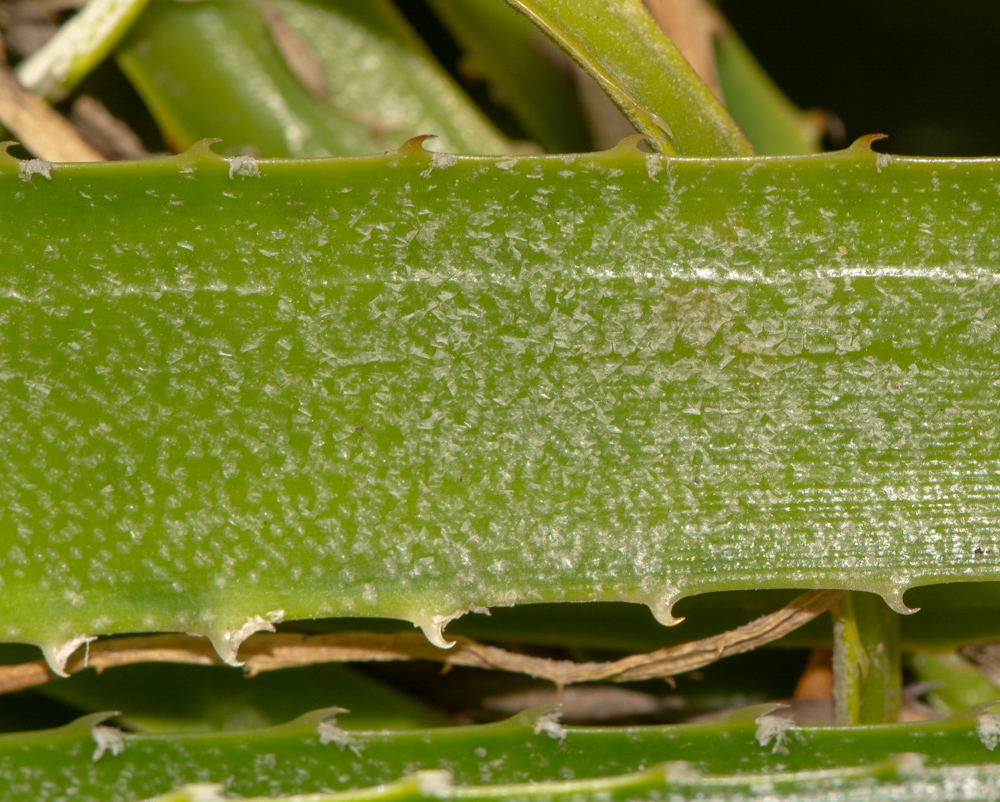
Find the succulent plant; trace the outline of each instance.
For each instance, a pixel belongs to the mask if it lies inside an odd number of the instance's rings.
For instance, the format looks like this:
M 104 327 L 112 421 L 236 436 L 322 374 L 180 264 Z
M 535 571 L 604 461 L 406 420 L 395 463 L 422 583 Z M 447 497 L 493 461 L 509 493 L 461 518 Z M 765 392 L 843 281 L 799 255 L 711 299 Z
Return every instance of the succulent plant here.
M 998 282 L 1000 162 L 876 153 L 877 134 L 819 153 L 825 115 L 800 111 L 777 89 L 716 9 L 701 2 L 505 0 L 431 0 L 417 8 L 376 0 L 92 1 L 0 77 L 0 120 L 24 146 L 0 157 L 0 641 L 0 777 L 4 799 L 630 799 L 997 798 L 997 638 Z M 12 51 L 52 10 L 11 5 L 0 22 Z M 450 46 L 462 48 L 461 70 L 494 90 L 470 93 L 448 73 Z

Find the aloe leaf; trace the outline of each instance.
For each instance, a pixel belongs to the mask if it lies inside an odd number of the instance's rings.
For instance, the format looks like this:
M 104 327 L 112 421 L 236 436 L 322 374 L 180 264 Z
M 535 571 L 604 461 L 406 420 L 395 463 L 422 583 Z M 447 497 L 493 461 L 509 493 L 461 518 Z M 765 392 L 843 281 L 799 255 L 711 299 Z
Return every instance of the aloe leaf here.
M 89 0 L 84 7 L 59 29 L 55 36 L 38 50 L 19 64 L 15 71 L 20 84 L 49 100 L 61 100 L 81 82 L 111 51 L 145 7 L 149 0 Z
M 337 729 L 345 715 L 334 718 L 337 709 L 316 711 L 281 727 L 239 732 L 156 734 L 120 733 L 118 755 L 109 749 L 95 760 L 95 727 L 102 726 L 108 714 L 94 714 L 60 729 L 0 736 L 0 776 L 9 782 L 6 799 L 45 799 L 45 789 L 73 790 L 75 800 L 132 800 L 163 793 L 190 782 L 221 783 L 227 793 L 241 795 L 311 793 L 322 789 L 345 790 L 374 786 L 415 771 L 433 769 L 450 771 L 456 785 L 469 786 L 605 778 L 643 770 L 667 761 L 685 760 L 692 769 L 711 775 L 735 775 L 733 782 L 753 773 L 810 771 L 864 766 L 905 753 L 927 754 L 935 765 L 997 764 L 995 715 L 981 707 L 946 719 L 908 724 L 856 727 L 796 727 L 774 715 L 775 704 L 746 709 L 721 720 L 685 725 L 614 728 L 580 728 L 559 726 L 552 708 L 535 709 L 498 724 L 400 732 L 347 732 Z M 100 731 L 108 742 L 116 735 Z
M 549 152 L 574 152 L 591 150 L 587 123 L 570 81 L 539 47 L 540 33 L 531 22 L 496 0 L 430 0 L 430 5 L 464 50 L 465 68 L 488 84 L 495 100 L 509 109 L 528 134 Z
M 103 633 L 177 630 L 205 634 L 231 662 L 242 639 L 284 617 L 369 616 L 412 620 L 440 645 L 444 624 L 471 608 L 541 601 L 645 602 L 664 623 L 679 597 L 717 590 L 824 586 L 879 592 L 900 612 L 906 587 L 996 577 L 996 561 L 980 548 L 997 526 L 988 470 L 998 460 L 990 310 L 996 303 L 995 162 L 890 159 L 860 146 L 830 156 L 745 160 L 670 160 L 626 145 L 612 152 L 575 157 L 465 158 L 407 149 L 368 158 L 301 163 L 224 159 L 204 151 L 150 163 L 52 166 L 9 158 L 0 165 L 0 184 L 10 198 L 0 239 L 4 299 L 0 444 L 4 458 L 2 638 L 41 645 L 55 668 L 88 637 Z
M 182 150 L 205 136 L 223 137 L 232 152 L 295 157 L 370 153 L 417 134 L 437 135 L 435 147 L 456 152 L 506 153 L 511 147 L 437 64 L 399 14 L 386 0 L 311 2 L 307 0 L 268 0 L 264 5 L 248 0 L 232 0 L 189 3 L 154 0 L 118 50 L 118 62 L 144 99 L 172 145 Z M 309 60 L 322 86 L 310 86 L 292 70 L 265 18 L 291 40 L 284 47 Z
M 715 38 L 716 66 L 726 109 L 760 155 L 784 155 L 818 153 L 823 132 L 822 114 L 818 112 L 805 112 L 796 107 L 775 84 L 732 29 L 727 26 L 725 32 Z
M 248 680 L 237 668 L 162 664 L 120 666 L 99 675 L 90 670 L 40 687 L 35 692 L 85 711 L 119 710 L 119 721 L 130 730 L 148 732 L 243 730 L 282 724 L 320 707 L 341 707 L 351 712 L 342 718 L 344 729 L 397 730 L 442 726 L 452 721 L 442 714 L 383 683 L 339 665 L 315 665 L 269 673 Z
M 963 800 L 994 800 L 1000 774 L 994 766 L 925 767 L 919 756 L 905 755 L 855 769 L 763 774 L 736 778 L 701 775 L 683 763 L 670 763 L 625 776 L 581 782 L 573 781 L 473 788 L 452 786 L 447 771 L 425 771 L 392 783 L 357 791 L 282 797 L 285 802 L 360 802 L 370 800 L 401 802 L 434 799 L 544 800 L 548 802 L 580 802 L 669 798 L 735 802 L 777 798 L 785 802 L 819 802 L 833 797 L 839 800 L 934 800 L 951 798 L 958 788 Z M 221 802 L 217 787 L 199 783 L 157 798 L 149 802 Z M 255 797 L 247 802 L 265 802 L 277 797 Z
M 602 87 L 640 131 L 663 153 L 697 156 L 746 156 L 752 153 L 751 147 L 727 113 L 656 24 L 639 0 L 599 0 L 582 4 L 574 0 L 508 0 L 512 6 L 526 15 L 575 59 Z

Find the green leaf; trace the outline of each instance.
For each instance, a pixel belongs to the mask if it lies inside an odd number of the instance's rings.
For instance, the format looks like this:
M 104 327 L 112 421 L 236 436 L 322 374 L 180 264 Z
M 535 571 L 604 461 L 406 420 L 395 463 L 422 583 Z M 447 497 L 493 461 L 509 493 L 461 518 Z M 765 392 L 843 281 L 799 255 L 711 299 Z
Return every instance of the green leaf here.
M 933 707 L 943 713 L 951 713 L 971 706 L 1000 700 L 1000 691 L 983 676 L 978 667 L 954 652 L 941 654 L 923 652 L 907 655 L 907 665 L 917 681 L 930 683 L 928 698 Z
M 269 0 L 262 4 L 248 0 L 210 0 L 194 3 L 153 0 L 118 52 L 118 63 L 143 97 L 171 144 L 183 150 L 204 137 L 222 137 L 229 152 L 295 157 L 362 154 L 383 150 L 415 135 L 437 135 L 436 147 L 453 152 L 506 153 L 512 148 L 443 71 L 396 10 L 385 0 Z M 296 73 L 293 61 L 305 61 Z
M 999 460 L 993 353 L 1000 346 L 988 313 L 1000 300 L 994 279 L 996 162 L 889 159 L 862 146 L 829 156 L 749 160 L 685 160 L 640 153 L 628 143 L 613 152 L 576 157 L 464 158 L 409 149 L 369 158 L 298 163 L 224 159 L 204 151 L 149 163 L 51 166 L 7 159 L 0 166 L 0 189 L 9 199 L 0 241 L 0 365 L 8 391 L 0 397 L 0 451 L 5 459 L 2 638 L 41 645 L 55 668 L 87 635 L 181 630 L 208 635 L 231 662 L 241 639 L 283 617 L 372 616 L 412 620 L 439 644 L 446 622 L 472 608 L 541 601 L 645 602 L 666 623 L 678 598 L 703 592 L 754 588 L 839 587 L 880 593 L 899 610 L 908 586 L 995 578 L 997 562 L 979 547 L 997 524 L 991 468 Z
M 422 772 L 395 782 L 366 790 L 281 798 L 287 802 L 359 802 L 371 800 L 402 802 L 443 799 L 540 800 L 547 802 L 579 802 L 669 798 L 737 802 L 779 797 L 784 802 L 814 802 L 832 798 L 894 801 L 901 799 L 950 799 L 955 788 L 963 789 L 963 800 L 992 800 L 1000 772 L 993 766 L 964 766 L 925 768 L 919 756 L 903 755 L 882 762 L 852 769 L 834 769 L 814 772 L 772 773 L 735 778 L 727 776 L 704 776 L 682 763 L 669 763 L 629 775 L 585 782 L 568 781 L 523 785 L 479 787 L 452 787 L 447 772 L 434 771 Z M 150 802 L 215 802 L 222 799 L 211 786 L 197 785 L 157 798 Z M 254 797 L 250 802 L 265 802 L 276 797 Z
M 614 728 L 560 727 L 551 708 L 535 709 L 498 724 L 400 732 L 342 732 L 331 720 L 336 710 L 315 711 L 284 726 L 251 731 L 198 734 L 120 734 L 120 753 L 107 750 L 95 760 L 95 729 L 108 715 L 96 714 L 57 730 L 0 736 L 0 777 L 6 784 L 7 800 L 42 800 L 72 794 L 74 799 L 116 802 L 161 794 L 190 782 L 220 783 L 230 795 L 281 795 L 359 789 L 383 784 L 418 770 L 447 770 L 459 786 L 486 786 L 608 778 L 643 771 L 666 761 L 686 761 L 692 770 L 715 776 L 731 775 L 730 784 L 755 783 L 753 774 L 863 768 L 905 753 L 930 753 L 935 766 L 980 764 L 987 773 L 997 760 L 995 715 L 982 707 L 946 719 L 906 724 L 859 727 L 796 727 L 774 715 L 775 704 L 746 709 L 721 720 L 684 725 Z M 795 775 L 782 774 L 773 779 L 795 782 Z
M 401 730 L 445 725 L 450 719 L 389 686 L 344 667 L 331 664 L 288 669 L 248 679 L 238 669 L 161 663 L 117 667 L 99 675 L 90 670 L 40 687 L 34 691 L 86 711 L 119 710 L 121 723 L 130 729 L 148 732 L 243 730 L 282 724 L 319 707 L 341 707 L 350 711 L 341 725 L 348 729 Z
M 642 133 L 663 153 L 693 156 L 748 156 L 753 150 L 733 121 L 651 17 L 639 0 L 594 0 L 585 4 L 573 0 L 508 0 L 512 6 L 526 15 L 563 48 L 595 79 Z

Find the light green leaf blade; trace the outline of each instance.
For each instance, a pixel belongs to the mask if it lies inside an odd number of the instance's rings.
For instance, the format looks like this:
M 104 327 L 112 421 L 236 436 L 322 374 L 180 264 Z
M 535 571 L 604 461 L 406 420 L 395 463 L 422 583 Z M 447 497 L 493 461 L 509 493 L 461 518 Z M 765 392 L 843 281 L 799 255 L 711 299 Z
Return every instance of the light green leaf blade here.
M 204 137 L 221 137 L 228 152 L 291 157 L 362 154 L 384 150 L 414 135 L 434 135 L 439 138 L 429 147 L 464 153 L 506 153 L 512 148 L 438 65 L 393 6 L 383 0 L 312 2 L 305 0 L 268 0 L 264 4 L 243 0 L 189 3 L 154 0 L 117 53 L 119 64 L 141 94 L 172 145 L 183 150 Z M 296 72 L 289 63 L 302 58 L 306 63 Z
M 121 734 L 118 754 L 108 749 L 95 760 L 95 727 L 102 726 L 108 714 L 96 714 L 56 730 L 0 736 L 0 773 L 9 802 L 48 800 L 70 792 L 79 802 L 125 802 L 161 794 L 192 782 L 221 784 L 228 795 L 251 796 L 356 790 L 382 785 L 416 771 L 447 770 L 457 786 L 492 786 L 557 781 L 579 783 L 601 778 L 607 781 L 670 761 L 686 761 L 691 770 L 728 779 L 729 785 L 755 784 L 754 774 L 775 774 L 774 780 L 794 782 L 793 772 L 860 769 L 905 753 L 932 754 L 939 767 L 980 765 L 983 772 L 995 771 L 999 753 L 990 749 L 989 708 L 980 707 L 939 721 L 864 727 L 794 727 L 775 716 L 776 705 L 761 705 L 715 721 L 671 726 L 584 728 L 559 726 L 552 708 L 538 708 L 497 724 L 399 732 L 336 732 L 330 719 L 334 711 L 316 711 L 279 728 L 199 734 Z
M 0 397 L 0 444 L 5 462 L 2 637 L 39 644 L 55 667 L 89 635 L 158 630 L 206 634 L 231 662 L 242 638 L 281 619 L 369 615 L 412 620 L 440 645 L 446 622 L 471 608 L 541 601 L 645 602 L 664 623 L 677 599 L 704 591 L 835 586 L 880 593 L 899 610 L 908 586 L 996 578 L 997 560 L 980 547 L 1000 526 L 992 467 L 999 462 L 993 362 L 997 333 L 981 316 L 997 303 L 996 162 L 889 159 L 862 147 L 824 157 L 688 160 L 643 154 L 627 144 L 613 152 L 574 157 L 465 158 L 410 149 L 368 158 L 297 163 L 225 159 L 205 152 L 137 165 L 60 166 L 46 179 L 36 163 L 0 162 L 0 187 L 12 198 L 1 234 L 3 371 L 12 390 Z M 957 220 L 941 231 L 935 205 L 912 206 L 912 197 L 937 197 Z
M 939 654 L 928 652 L 918 652 L 907 656 L 906 664 L 918 682 L 930 683 L 930 689 L 927 697 L 931 705 L 942 713 L 952 713 L 973 705 L 1000 701 L 1000 691 L 985 678 L 976 665 L 954 652 Z
M 639 0 L 597 0 L 583 4 L 573 0 L 508 0 L 513 7 L 525 14 L 593 76 L 642 134 L 646 134 L 660 152 L 692 156 L 748 156 L 753 149 L 727 113 L 656 24 Z

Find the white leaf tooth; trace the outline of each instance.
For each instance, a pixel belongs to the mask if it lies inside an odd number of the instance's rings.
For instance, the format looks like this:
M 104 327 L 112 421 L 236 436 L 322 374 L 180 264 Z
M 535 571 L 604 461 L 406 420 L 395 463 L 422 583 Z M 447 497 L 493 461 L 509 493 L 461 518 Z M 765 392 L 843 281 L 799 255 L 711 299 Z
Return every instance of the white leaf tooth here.
M 767 747 L 773 738 L 774 743 L 771 750 L 771 754 L 788 754 L 788 749 L 786 745 L 786 734 L 795 727 L 794 723 L 791 719 L 785 718 L 768 713 L 756 719 L 757 728 L 755 734 L 755 738 L 761 747 Z
M 566 737 L 566 729 L 561 725 L 562 709 L 561 705 L 554 709 L 546 712 L 538 716 L 533 725 L 533 733 L 538 734 L 543 732 L 551 738 L 555 740 L 564 741 Z
M 911 608 L 903 602 L 903 595 L 910 586 L 905 583 L 897 583 L 874 591 L 880 595 L 891 609 L 899 614 L 908 615 L 918 612 L 919 608 Z
M 280 623 L 284 617 L 284 610 L 277 610 L 266 613 L 264 617 L 257 615 L 248 617 L 246 623 L 236 630 L 211 631 L 208 636 L 220 658 L 227 664 L 236 667 L 240 667 L 244 664 L 238 659 L 238 652 L 241 645 L 253 634 L 264 631 L 275 632 L 275 623 Z
M 448 614 L 426 616 L 423 610 L 417 616 L 412 619 L 414 626 L 420 628 L 429 642 L 440 649 L 448 649 L 454 646 L 455 642 L 444 640 L 443 631 L 447 624 L 471 611 L 480 612 L 488 609 L 473 605 L 457 610 Z
M 87 644 L 96 640 L 98 636 L 78 635 L 61 643 L 40 645 L 43 655 L 50 669 L 57 675 L 64 678 L 69 676 L 65 669 L 69 659 L 80 646 Z
M 998 743 L 1000 743 L 1000 714 L 985 712 L 976 717 L 976 733 L 983 745 L 990 751 L 994 751 Z
M 675 617 L 672 612 L 673 605 L 682 598 L 682 594 L 678 591 L 674 589 L 670 589 L 663 595 L 646 602 L 646 603 L 655 619 L 661 624 L 665 626 L 674 626 L 685 620 L 684 617 Z

